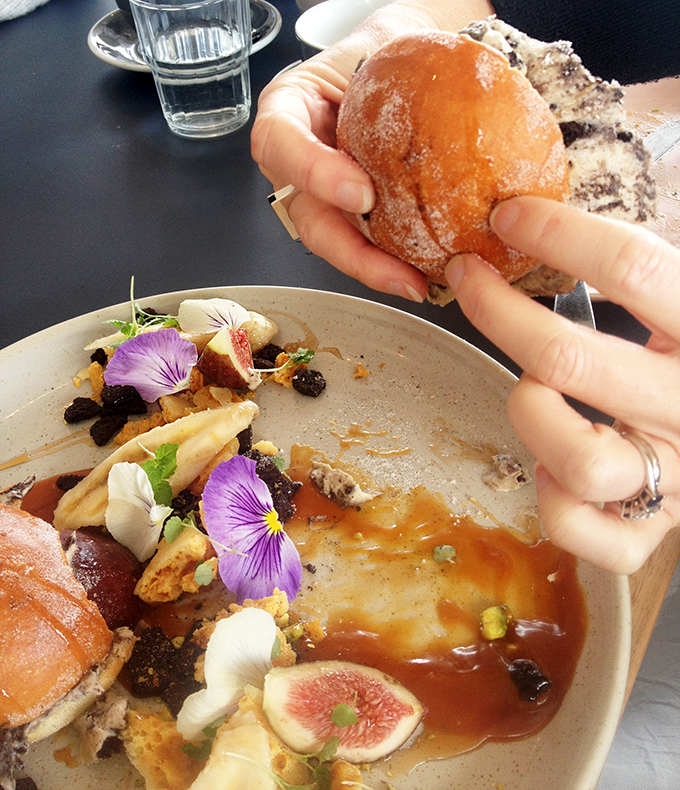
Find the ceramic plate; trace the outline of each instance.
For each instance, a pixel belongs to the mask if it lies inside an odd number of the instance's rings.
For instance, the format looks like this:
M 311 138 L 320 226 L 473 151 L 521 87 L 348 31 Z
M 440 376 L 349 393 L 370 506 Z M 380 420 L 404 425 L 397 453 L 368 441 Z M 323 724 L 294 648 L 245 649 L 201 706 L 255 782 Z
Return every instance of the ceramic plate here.
M 117 9 L 99 20 L 91 29 L 88 35 L 88 45 L 93 54 L 110 65 L 133 71 L 146 72 L 150 71 L 140 52 L 136 30 L 130 25 L 121 11 Z M 264 0 L 250 0 L 252 31 L 252 54 L 267 46 L 279 33 L 282 23 L 281 13 L 272 5 Z
M 368 469 L 379 483 L 396 483 L 404 489 L 420 482 L 441 493 L 458 512 L 473 497 L 498 519 L 510 524 L 514 514 L 535 505 L 532 485 L 507 493 L 495 493 L 481 482 L 480 463 L 462 458 L 448 438 L 455 436 L 474 446 L 487 442 L 531 465 L 531 459 L 515 435 L 506 416 L 506 403 L 515 378 L 490 358 L 457 337 L 418 318 L 378 304 L 346 296 L 302 289 L 266 287 L 234 287 L 191 291 L 138 299 L 141 305 L 175 313 L 181 299 L 224 296 L 272 317 L 280 327 L 279 345 L 295 341 L 318 349 L 313 366 L 323 372 L 329 385 L 321 398 L 291 397 L 291 391 L 265 384 L 256 395 L 263 412 L 254 423 L 255 438 L 268 438 L 285 452 L 296 442 L 310 444 L 334 459 L 340 450 L 337 434 L 354 423 L 369 425 L 376 438 L 382 431 L 412 451 L 404 455 L 368 455 L 362 445 L 342 457 Z M 474 790 L 538 790 L 594 790 L 617 725 L 626 682 L 630 641 L 630 610 L 627 580 L 580 563 L 579 576 L 588 596 L 591 626 L 573 684 L 554 720 L 537 735 L 517 742 L 490 744 L 460 757 L 423 764 L 407 776 L 390 780 L 395 790 L 450 790 L 453 786 Z M 41 477 L 92 466 L 108 452 L 78 438 L 64 445 L 79 429 L 64 424 L 63 409 L 78 393 L 72 379 L 87 362 L 86 343 L 109 332 L 103 321 L 128 316 L 127 303 L 84 315 L 41 332 L 0 351 L 0 489 L 34 474 Z M 61 743 L 49 740 L 31 749 L 26 763 L 41 790 L 138 787 L 139 778 L 122 757 L 73 771 L 52 755 Z M 360 361 L 370 375 L 357 380 L 351 375 Z M 21 465 L 8 467 L 7 462 L 26 453 L 32 456 Z M 386 784 L 377 781 L 375 790 L 385 790 Z

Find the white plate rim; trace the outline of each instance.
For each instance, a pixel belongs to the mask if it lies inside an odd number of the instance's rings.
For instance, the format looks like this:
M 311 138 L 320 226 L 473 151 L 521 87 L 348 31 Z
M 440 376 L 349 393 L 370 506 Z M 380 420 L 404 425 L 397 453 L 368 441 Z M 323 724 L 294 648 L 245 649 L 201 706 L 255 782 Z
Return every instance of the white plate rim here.
M 318 290 L 271 286 L 236 286 L 183 290 L 136 299 L 142 304 L 159 302 L 177 305 L 184 298 L 208 298 L 212 296 L 225 296 L 247 304 L 247 294 L 273 298 L 279 295 L 295 294 L 308 300 L 329 300 L 362 309 L 378 316 L 409 324 L 417 330 L 448 340 L 484 362 L 510 385 L 516 380 L 514 376 L 489 356 L 466 341 L 418 317 L 391 307 L 359 298 Z M 579 767 L 579 789 L 596 783 L 615 733 L 622 704 L 627 674 L 627 661 L 630 651 L 630 598 L 627 578 L 622 576 L 611 577 L 612 588 L 621 606 L 619 615 L 623 629 L 622 637 L 614 647 L 615 656 L 616 692 L 607 697 L 607 704 L 600 714 L 604 724 L 598 734 L 597 742 L 592 745 L 592 751 L 586 764 Z M 89 312 L 47 328 L 0 350 L 0 383 L 4 368 L 13 358 L 60 336 L 67 325 L 90 324 L 96 321 L 98 326 L 107 318 L 123 316 L 128 304 L 123 302 Z M 508 744 L 489 744 L 480 752 L 486 755 L 493 753 L 507 753 L 512 747 Z M 455 759 L 461 765 L 474 759 L 478 751 Z M 538 750 L 545 737 L 539 734 L 533 738 Z M 0 434 L 2 431 L 2 419 L 0 419 Z M 593 569 L 596 575 L 602 573 Z

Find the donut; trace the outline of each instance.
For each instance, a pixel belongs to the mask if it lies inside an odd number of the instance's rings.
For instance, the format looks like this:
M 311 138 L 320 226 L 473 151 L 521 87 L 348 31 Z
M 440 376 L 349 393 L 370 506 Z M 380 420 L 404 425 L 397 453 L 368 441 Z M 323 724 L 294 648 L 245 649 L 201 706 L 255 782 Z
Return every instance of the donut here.
M 357 68 L 338 111 L 337 146 L 351 156 L 373 177 L 377 201 L 372 212 L 357 217 L 358 228 L 377 246 L 420 268 L 429 279 L 429 301 L 444 305 L 452 298 L 442 274 L 447 262 L 455 253 L 474 252 L 485 258 L 519 290 L 532 296 L 551 296 L 573 290 L 575 279 L 504 246 L 490 229 L 488 219 L 495 203 L 519 193 L 550 197 L 598 214 L 625 221 L 647 224 L 656 214 L 656 188 L 650 171 L 652 160 L 639 134 L 630 125 L 623 103 L 624 92 L 616 81 L 606 82 L 590 73 L 568 41 L 543 42 L 530 37 L 494 16 L 472 23 L 458 34 L 427 30 L 394 39 Z
M 360 66 L 350 83 L 340 107 L 337 128 L 338 148 L 356 160 L 374 181 L 376 202 L 370 213 L 357 217 L 362 232 L 377 246 L 422 270 L 431 282 L 445 285 L 444 270 L 453 254 L 474 252 L 490 263 L 511 283 L 535 267 L 537 261 L 505 245 L 490 229 L 489 216 L 496 203 L 517 195 L 534 195 L 565 201 L 570 193 L 568 166 L 562 134 L 550 107 L 521 72 L 513 67 L 501 52 L 470 37 L 442 31 L 423 31 L 395 38 Z

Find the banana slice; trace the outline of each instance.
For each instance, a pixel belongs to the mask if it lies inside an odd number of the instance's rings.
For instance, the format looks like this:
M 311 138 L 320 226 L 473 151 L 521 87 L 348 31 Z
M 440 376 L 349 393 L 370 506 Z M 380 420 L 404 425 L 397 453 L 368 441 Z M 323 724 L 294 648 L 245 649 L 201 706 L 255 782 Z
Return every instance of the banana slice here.
M 174 495 L 186 488 L 212 460 L 228 442 L 249 426 L 259 412 L 259 407 L 253 401 L 244 401 L 209 410 L 190 414 L 171 423 L 157 427 L 128 441 L 96 467 L 72 489 L 64 494 L 55 511 L 53 524 L 58 529 L 76 529 L 82 526 L 96 526 L 105 524 L 105 516 L 108 500 L 108 475 L 112 466 L 119 462 L 141 463 L 150 458 L 147 450 L 154 453 L 161 444 L 174 443 L 179 445 L 177 456 L 177 470 L 169 481 Z

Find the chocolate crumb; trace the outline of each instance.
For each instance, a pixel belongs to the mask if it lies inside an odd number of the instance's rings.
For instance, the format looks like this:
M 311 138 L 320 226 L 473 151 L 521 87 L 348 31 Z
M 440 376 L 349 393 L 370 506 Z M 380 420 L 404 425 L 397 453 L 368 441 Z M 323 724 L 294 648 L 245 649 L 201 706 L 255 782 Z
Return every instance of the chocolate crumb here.
M 298 368 L 292 378 L 292 385 L 295 390 L 301 394 L 310 397 L 317 397 L 326 389 L 326 381 L 322 374 L 318 371 L 305 368 Z
M 102 446 L 108 442 L 116 434 L 121 430 L 127 421 L 127 415 L 112 415 L 102 417 L 93 424 L 90 429 L 90 434 L 92 438 L 97 446 Z
M 64 415 L 65 423 L 72 424 L 96 417 L 100 416 L 102 412 L 101 406 L 91 398 L 83 397 L 76 397 L 72 403 L 65 409 Z

